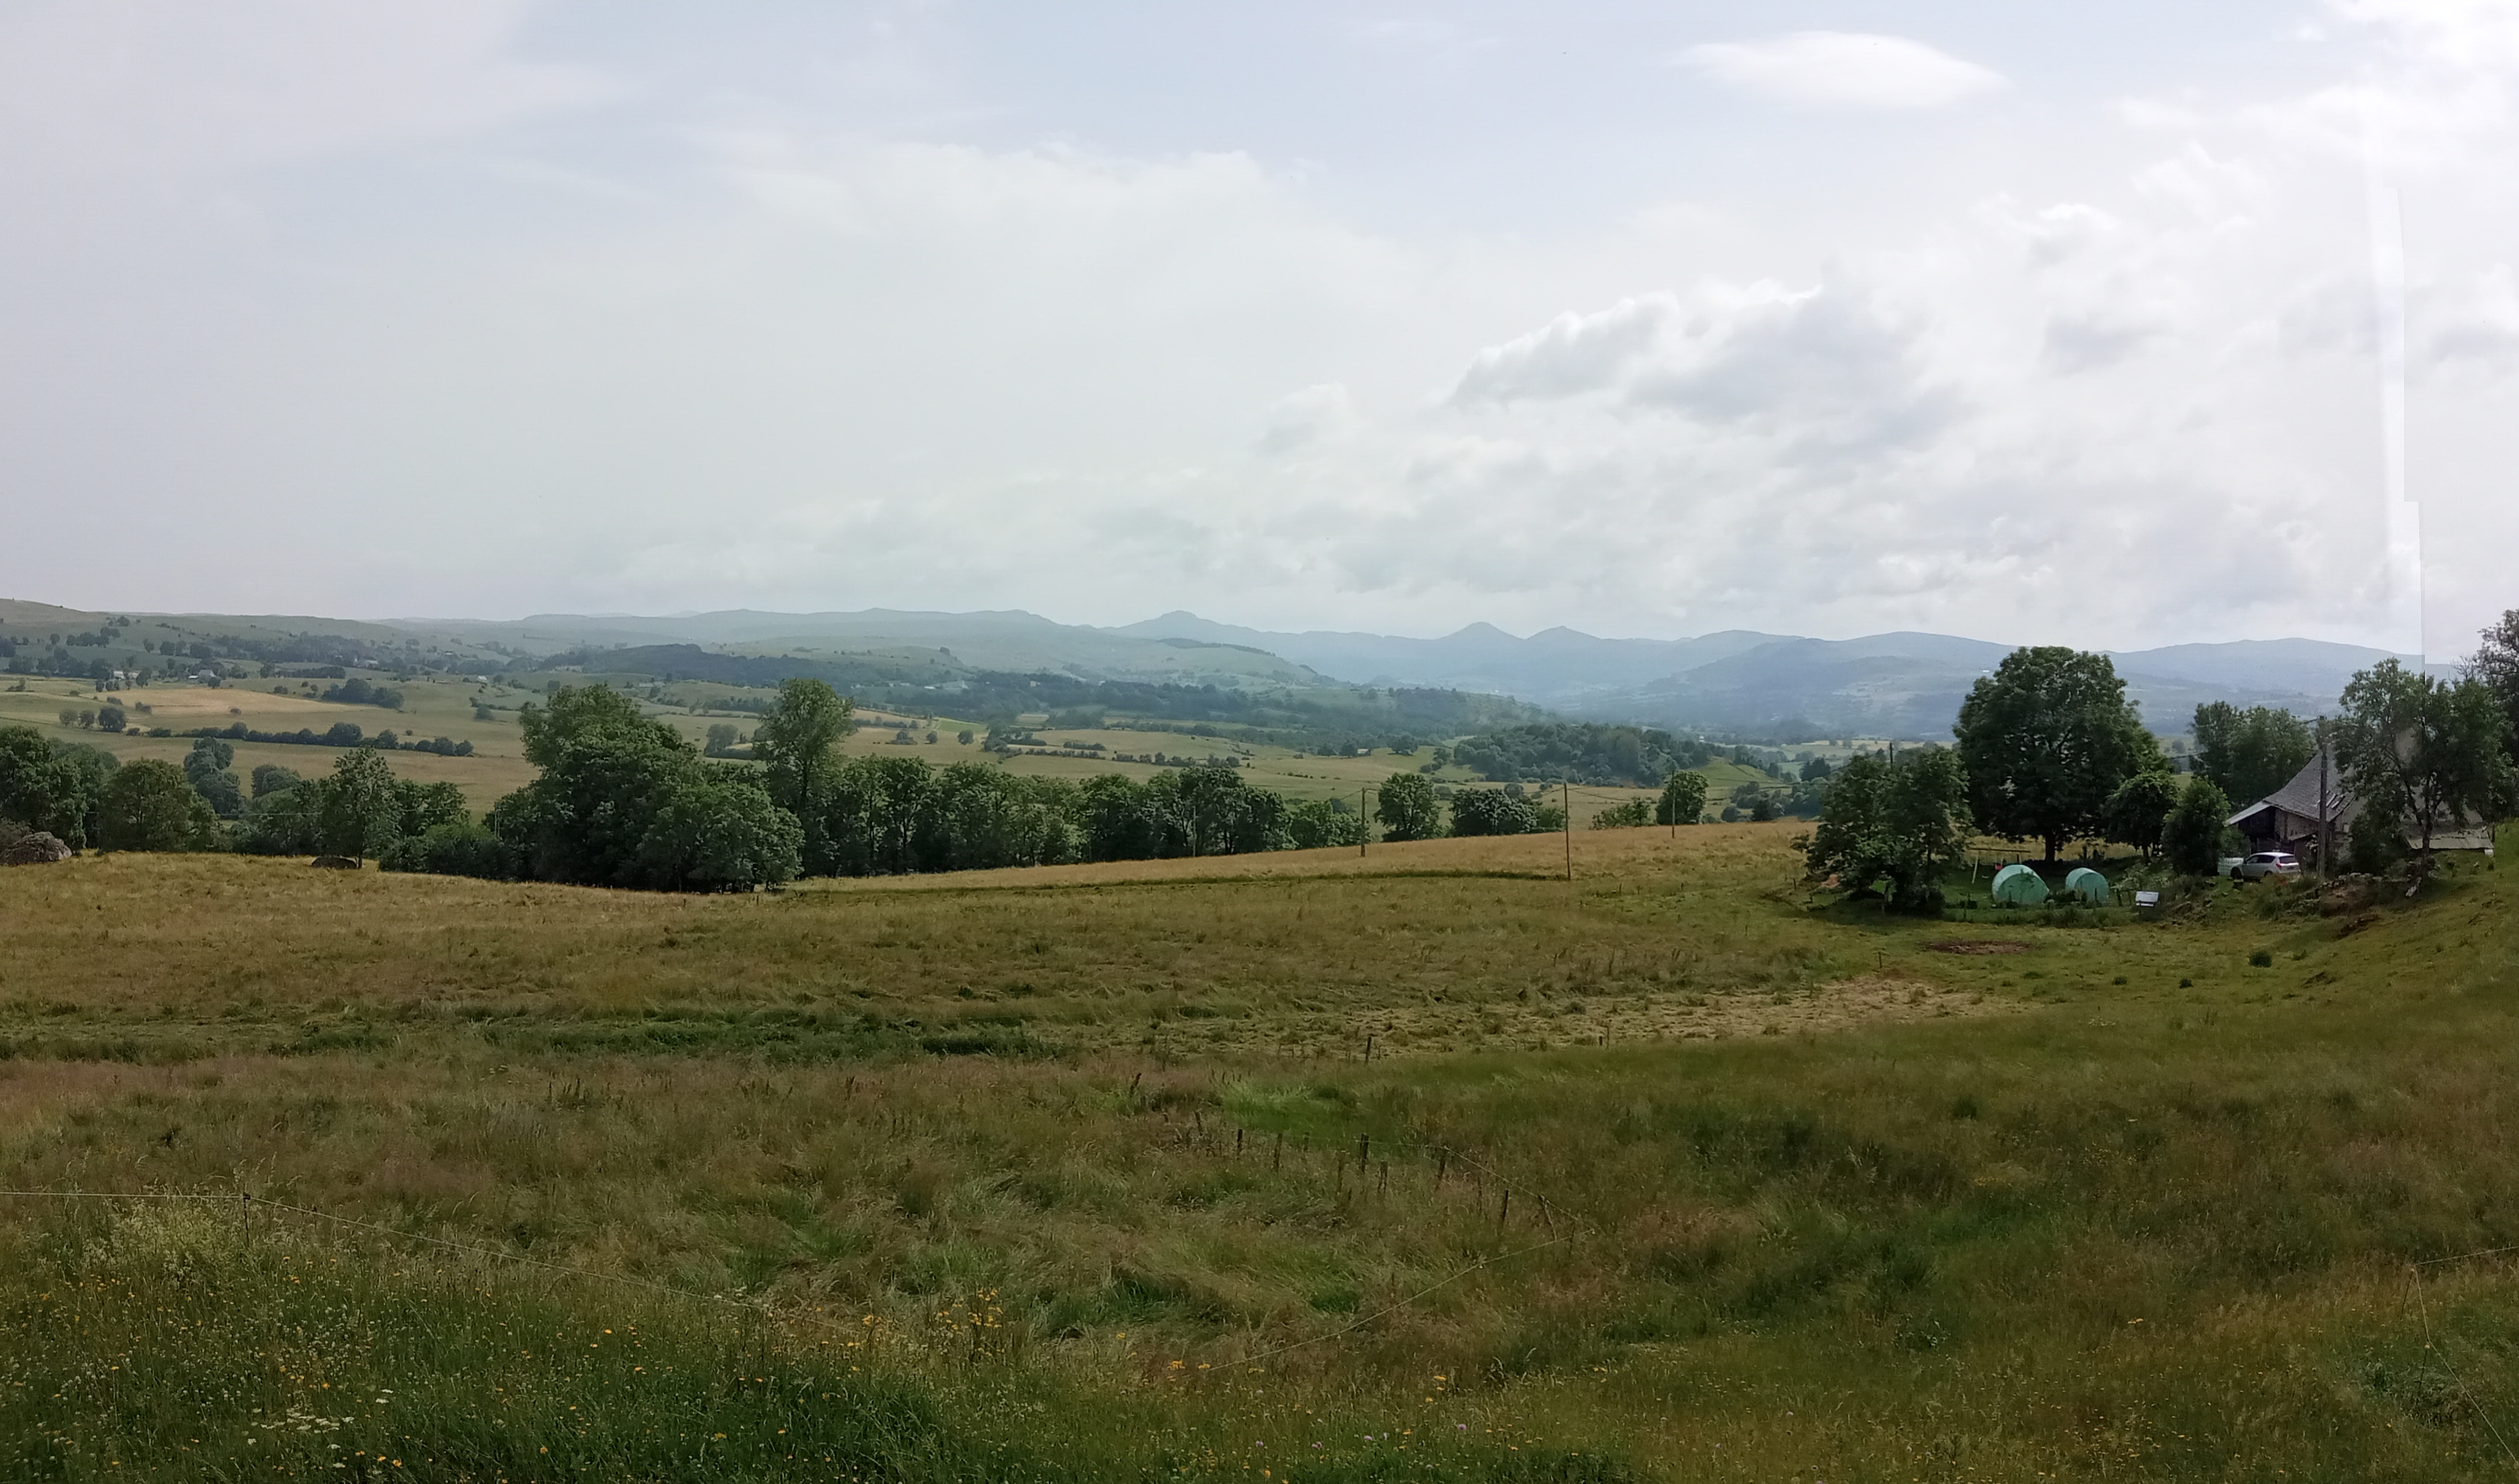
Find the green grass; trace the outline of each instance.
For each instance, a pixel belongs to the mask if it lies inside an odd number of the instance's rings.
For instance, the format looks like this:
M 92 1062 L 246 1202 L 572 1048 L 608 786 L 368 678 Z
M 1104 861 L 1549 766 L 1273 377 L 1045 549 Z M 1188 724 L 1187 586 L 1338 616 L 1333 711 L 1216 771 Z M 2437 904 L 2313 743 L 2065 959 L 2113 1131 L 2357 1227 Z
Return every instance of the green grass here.
M 408 1235 L 213 1207 L 15 1201 L 0 1209 L 0 1475 L 230 1478 L 331 1469 L 331 1448 L 404 1458 L 400 1478 L 1377 1478 L 2324 1479 L 2505 1477 L 2519 1410 L 2519 1288 L 2501 1248 L 2518 1241 L 2519 936 L 2507 873 L 2463 861 L 2424 899 L 2330 919 L 2275 891 L 2222 889 L 2173 921 L 1927 923 L 1828 905 L 1796 888 L 1783 824 L 1588 836 L 1573 884 L 1545 877 L 1555 841 L 1441 842 L 1352 856 L 1127 864 L 687 900 L 328 872 L 241 859 L 108 857 L 8 876 L 0 907 L 0 1182 L 13 1188 L 251 1192 Z M 422 1237 L 661 1287 L 671 1293 L 430 1245 Z M 2004 956 L 1937 951 L 1981 937 L 2026 945 Z

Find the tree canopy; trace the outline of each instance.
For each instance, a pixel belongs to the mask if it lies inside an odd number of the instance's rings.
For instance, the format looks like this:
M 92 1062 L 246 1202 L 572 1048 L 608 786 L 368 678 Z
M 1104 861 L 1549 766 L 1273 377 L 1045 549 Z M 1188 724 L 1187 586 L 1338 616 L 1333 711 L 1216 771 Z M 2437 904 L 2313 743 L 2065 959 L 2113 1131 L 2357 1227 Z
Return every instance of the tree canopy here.
M 2466 662 L 2466 676 L 2483 685 L 2494 697 L 2503 718 L 2503 743 L 2505 756 L 2519 760 L 2519 608 L 2505 611 L 2499 620 L 2480 633 L 2478 649 Z
M 2160 851 L 2173 870 L 2188 876 L 2212 876 L 2217 870 L 2232 804 L 2220 786 L 2207 777 L 2193 775 L 2188 778 L 2161 828 Z
M 1698 824 L 1702 816 L 1708 790 L 1706 775 L 1691 771 L 1675 771 L 1665 780 L 1655 807 L 1655 823 L 1665 824 Z
M 1960 763 L 1968 781 L 1970 808 L 1979 827 L 2008 838 L 2040 840 L 2052 864 L 2067 840 L 2100 832 L 2108 801 L 2130 776 L 2165 766 L 2157 743 L 2124 696 L 2124 686 L 2107 656 L 2048 645 L 2014 650 L 1990 677 L 1980 677 L 1963 704 L 1955 729 Z
M 2453 682 L 2406 668 L 2393 658 L 2356 676 L 2344 692 L 2337 757 L 2350 788 L 2364 809 L 2401 823 L 2427 859 L 2436 835 L 2486 818 L 2509 786 L 2504 720 L 2494 692 L 2473 677 Z
M 1443 833 L 1440 807 L 1431 780 L 1419 773 L 1394 773 L 1383 782 L 1377 794 L 1375 815 L 1384 827 L 1385 838 L 1395 843 L 1436 838 Z
M 2228 798 L 2243 806 L 2265 798 L 2289 781 L 2317 753 L 2311 725 L 2288 712 L 2264 706 L 2242 710 L 2221 701 L 2197 706 L 2193 720 L 2197 771 L 2220 786 Z
M 1942 902 L 1939 878 L 1963 858 L 1972 826 L 1967 801 L 1968 782 L 1956 752 L 1939 748 L 1916 748 L 1891 759 L 1866 754 L 1849 761 L 1833 778 L 1819 822 L 1803 851 L 1813 877 L 1834 876 L 1846 888 L 1859 890 L 1884 884 L 1891 904 L 1910 910 L 1933 910 Z
M 100 812 L 104 847 L 110 850 L 173 851 L 205 849 L 216 841 L 217 819 L 209 805 L 199 794 L 180 767 L 158 760 L 141 760 L 116 769 L 104 791 Z

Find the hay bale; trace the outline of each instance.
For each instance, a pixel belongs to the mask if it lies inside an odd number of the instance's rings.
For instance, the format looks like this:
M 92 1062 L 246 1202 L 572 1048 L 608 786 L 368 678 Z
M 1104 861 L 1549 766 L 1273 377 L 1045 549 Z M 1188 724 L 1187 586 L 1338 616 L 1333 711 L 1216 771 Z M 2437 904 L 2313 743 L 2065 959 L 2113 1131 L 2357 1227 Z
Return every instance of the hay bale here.
M 67 859 L 74 853 L 71 848 L 48 832 L 36 831 L 19 838 L 0 852 L 0 865 L 48 864 Z
M 331 854 L 316 856 L 309 864 L 318 868 L 347 870 L 361 870 L 361 862 L 355 858 Z

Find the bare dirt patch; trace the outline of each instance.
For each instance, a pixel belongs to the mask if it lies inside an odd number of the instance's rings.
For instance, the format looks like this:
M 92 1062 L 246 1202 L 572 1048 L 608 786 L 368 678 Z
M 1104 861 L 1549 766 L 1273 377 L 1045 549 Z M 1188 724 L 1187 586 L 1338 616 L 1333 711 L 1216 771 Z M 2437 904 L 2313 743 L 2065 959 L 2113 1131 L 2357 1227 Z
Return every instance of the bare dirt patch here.
M 1925 945 L 1930 952 L 1961 955 L 2006 955 L 2027 953 L 2031 947 L 2028 943 L 2012 940 L 1979 939 L 1954 939 L 1931 942 Z

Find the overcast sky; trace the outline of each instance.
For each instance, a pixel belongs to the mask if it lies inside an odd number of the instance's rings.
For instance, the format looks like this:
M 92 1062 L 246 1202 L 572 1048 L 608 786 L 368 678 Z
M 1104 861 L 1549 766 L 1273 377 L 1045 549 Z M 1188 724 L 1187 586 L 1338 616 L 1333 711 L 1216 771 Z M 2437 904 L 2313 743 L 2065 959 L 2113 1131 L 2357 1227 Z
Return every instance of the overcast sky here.
M 2518 3 L 2485 0 L 1571 5 L 1043 4 L 8 3 L 0 26 L 0 589 L 80 607 L 438 616 L 720 608 L 1028 608 L 1067 622 L 1119 623 L 1178 607 L 1258 626 L 1439 633 L 1471 621 L 1672 637 L 1738 626 L 1836 637 L 1899 628 L 2103 646 L 2300 634 L 2412 647 L 2411 521 L 2393 502 L 2386 390 L 2402 340 L 2404 495 L 2420 505 L 2425 645 L 2445 657 L 2519 595 Z

